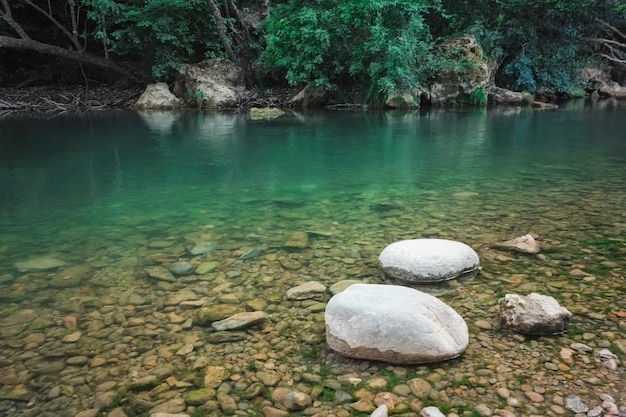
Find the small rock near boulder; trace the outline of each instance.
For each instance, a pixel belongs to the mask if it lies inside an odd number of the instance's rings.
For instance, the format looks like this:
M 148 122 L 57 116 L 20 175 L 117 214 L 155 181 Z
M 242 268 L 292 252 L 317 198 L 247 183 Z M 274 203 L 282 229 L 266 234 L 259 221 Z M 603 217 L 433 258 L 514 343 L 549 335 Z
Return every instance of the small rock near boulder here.
M 495 247 L 499 249 L 510 250 L 525 253 L 532 254 L 536 254 L 540 252 L 540 244 L 535 240 L 531 234 L 526 234 L 526 235 L 519 237 L 503 242 L 495 244 Z
M 552 297 L 535 293 L 532 293 L 527 296 L 523 296 L 516 294 L 508 294 L 503 298 L 499 300 L 499 316 L 502 325 L 516 332 L 531 335 L 552 335 L 564 333 L 567 329 L 572 314 L 565 308 L 560 306 L 558 302 Z

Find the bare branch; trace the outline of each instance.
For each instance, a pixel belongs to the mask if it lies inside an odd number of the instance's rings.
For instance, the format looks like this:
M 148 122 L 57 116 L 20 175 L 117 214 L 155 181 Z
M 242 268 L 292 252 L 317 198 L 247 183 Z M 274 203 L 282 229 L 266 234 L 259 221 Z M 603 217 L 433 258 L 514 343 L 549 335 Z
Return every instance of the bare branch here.
M 102 57 L 90 54 L 83 51 L 75 51 L 44 43 L 29 39 L 19 39 L 11 37 L 0 36 L 0 49 L 5 48 L 23 50 L 29 50 L 54 56 L 79 63 L 89 64 L 114 71 L 133 81 L 137 82 L 141 81 L 137 77 L 115 63 Z
M 599 19 L 597 19 L 595 20 L 602 24 L 608 28 L 613 32 L 619 35 L 622 39 L 626 40 L 626 35 L 619 30 L 615 27 L 604 21 Z
M 2 5 L 3 9 L 0 13 L 0 17 L 16 32 L 21 39 L 27 40 L 31 39 L 25 31 L 13 18 L 11 10 L 7 0 L 0 0 Z
M 49 13 L 34 3 L 30 0 L 25 0 L 23 1 L 42 14 L 52 23 L 63 33 L 65 34 L 72 43 L 77 51 L 80 51 L 84 49 L 82 45 L 79 42 L 76 36 L 72 34 L 57 20 Z

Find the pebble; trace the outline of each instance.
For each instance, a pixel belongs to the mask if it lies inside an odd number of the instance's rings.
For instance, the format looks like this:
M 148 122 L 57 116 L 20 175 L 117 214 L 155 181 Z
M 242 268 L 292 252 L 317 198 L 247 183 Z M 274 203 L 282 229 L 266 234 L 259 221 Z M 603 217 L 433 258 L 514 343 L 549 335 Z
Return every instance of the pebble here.
M 438 404 L 448 417 L 474 414 L 501 417 L 555 415 L 617 416 L 626 402 L 622 389 L 623 363 L 610 361 L 626 353 L 625 322 L 619 275 L 597 272 L 599 263 L 623 275 L 611 254 L 581 243 L 590 241 L 606 232 L 576 228 L 577 221 L 591 219 L 607 226 L 607 239 L 620 239 L 626 227 L 602 214 L 604 206 L 556 205 L 539 218 L 522 210 L 506 210 L 476 201 L 476 208 L 440 207 L 429 193 L 419 195 L 420 217 L 406 204 L 387 218 L 364 204 L 365 215 L 355 211 L 346 216 L 328 209 L 337 202 L 324 201 L 324 196 L 293 209 L 303 220 L 280 217 L 278 229 L 261 215 L 251 228 L 230 218 L 210 217 L 212 243 L 195 253 L 192 242 L 205 242 L 209 236 L 178 234 L 176 225 L 163 218 L 138 220 L 127 236 L 111 225 L 115 240 L 79 239 L 81 248 L 61 242 L 55 252 L 65 265 L 21 272 L 14 265 L 29 255 L 8 260 L 8 269 L 0 275 L 0 383 L 3 387 L 0 414 L 9 417 L 58 414 L 124 417 L 132 411 L 161 416 L 221 415 L 283 417 L 293 414 L 321 417 L 349 417 L 357 412 L 371 413 L 393 404 L 391 415 L 442 417 L 441 410 L 423 405 Z M 407 367 L 338 357 L 326 348 L 323 314 L 328 297 L 357 282 L 381 283 L 375 259 L 391 235 L 411 239 L 419 234 L 465 240 L 479 253 L 484 272 L 469 284 L 450 282 L 439 296 L 459 311 L 473 330 L 468 350 L 459 358 L 441 364 Z M 576 315 L 569 332 L 560 337 L 529 338 L 499 331 L 495 315 L 498 296 L 514 285 L 516 289 L 550 289 Z M 535 225 L 545 249 L 542 258 L 493 253 L 489 243 L 511 232 L 511 224 Z M 230 330 L 216 330 L 210 324 L 243 313 L 264 312 L 262 325 Z M 309 232 L 306 246 L 283 248 L 292 230 L 329 229 L 322 235 Z M 459 227 L 458 216 L 472 216 L 474 210 L 489 219 L 488 226 L 478 220 L 471 229 Z M 236 258 L 246 253 L 239 248 L 261 246 L 244 263 Z M 179 261 L 187 270 L 178 277 L 167 269 Z M 150 223 L 161 223 L 172 229 L 160 237 Z M 184 230 L 195 227 L 193 222 L 185 223 L 184 209 L 176 220 Z M 293 290 L 305 282 L 316 288 Z M 434 293 L 442 288 L 420 288 Z M 220 224 L 231 224 L 223 233 Z M 199 396 L 186 402 L 189 393 Z M 136 243 L 126 246 L 126 237 Z
M 74 343 L 81 339 L 82 334 L 80 331 L 76 331 L 63 337 L 62 341 L 65 343 Z

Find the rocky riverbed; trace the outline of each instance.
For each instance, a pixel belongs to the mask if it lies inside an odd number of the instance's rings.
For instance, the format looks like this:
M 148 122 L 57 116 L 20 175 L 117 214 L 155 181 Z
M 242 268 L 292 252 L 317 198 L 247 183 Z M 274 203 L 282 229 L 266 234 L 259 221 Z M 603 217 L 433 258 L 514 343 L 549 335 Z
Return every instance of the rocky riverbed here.
M 391 414 L 415 417 L 426 406 L 436 405 L 447 416 L 626 416 L 626 304 L 625 291 L 626 221 L 623 192 L 605 193 L 599 180 L 573 195 L 547 188 L 534 193 L 541 212 L 527 206 L 527 196 L 513 185 L 490 194 L 460 189 L 445 194 L 415 191 L 409 195 L 389 189 L 383 194 L 345 193 L 329 198 L 265 200 L 242 194 L 211 214 L 192 204 L 188 212 L 163 210 L 131 213 L 113 206 L 98 224 L 52 222 L 67 213 L 53 211 L 35 231 L 15 228 L 0 236 L 0 413 L 5 416 L 135 416 L 168 413 L 278 417 L 287 415 L 334 416 L 369 415 L 378 405 L 387 404 Z M 405 366 L 349 359 L 330 351 L 325 341 L 324 306 L 345 280 L 384 284 L 377 261 L 380 251 L 392 241 L 419 237 L 434 237 L 464 241 L 478 253 L 483 270 L 469 282 L 454 281 L 419 288 L 436 295 L 459 312 L 469 326 L 469 348 L 458 358 L 437 364 Z M 568 332 L 561 336 L 533 338 L 506 332 L 497 321 L 498 300 L 508 293 L 528 294 L 534 291 L 552 296 L 573 313 Z M 542 252 L 530 255 L 496 249 L 494 244 L 529 232 L 541 243 Z M 261 311 L 267 314 L 246 328 L 218 331 L 210 324 L 236 313 Z M 292 289 L 308 282 L 311 287 L 301 291 Z M 91 215 L 86 208 L 74 218 Z

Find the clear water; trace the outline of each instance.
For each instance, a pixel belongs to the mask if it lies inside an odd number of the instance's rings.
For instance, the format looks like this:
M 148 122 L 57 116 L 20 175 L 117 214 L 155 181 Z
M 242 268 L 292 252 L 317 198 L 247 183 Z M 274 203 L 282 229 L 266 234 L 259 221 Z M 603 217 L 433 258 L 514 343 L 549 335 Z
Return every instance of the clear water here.
M 552 111 L 505 111 L 327 112 L 287 115 L 273 121 L 251 121 L 246 114 L 152 113 L 106 111 L 46 118 L 27 116 L 0 120 L 0 291 L 4 315 L 26 307 L 67 313 L 67 297 L 80 295 L 120 300 L 128 289 L 146 292 L 155 283 L 143 273 L 155 253 L 177 254 L 196 242 L 211 241 L 217 249 L 209 256 L 220 264 L 223 280 L 233 275 L 241 298 L 280 302 L 285 289 L 311 279 L 328 285 L 345 278 L 380 282 L 375 258 L 386 245 L 404 238 L 433 237 L 460 240 L 478 249 L 484 271 L 461 292 L 446 299 L 471 322 L 478 319 L 493 320 L 497 298 L 506 292 L 540 290 L 579 312 L 596 311 L 603 319 L 583 314 L 571 323 L 581 332 L 612 329 L 614 339 L 626 338 L 615 311 L 626 311 L 624 275 L 626 240 L 626 105 L 601 108 L 579 106 Z M 92 282 L 83 282 L 83 290 L 47 288 L 44 280 L 49 272 L 19 273 L 13 264 L 43 255 L 56 257 L 72 265 L 89 265 L 95 271 Z M 492 244 L 533 232 L 546 249 L 541 259 L 493 251 Z M 313 238 L 308 249 L 290 254 L 283 246 L 291 233 L 308 229 L 330 235 Z M 244 262 L 234 262 L 242 252 L 260 246 L 263 256 Z M 593 283 L 571 277 L 569 271 L 580 267 L 595 277 Z M 275 262 L 276 257 L 293 259 L 300 264 L 296 274 Z M 485 362 L 491 353 L 469 352 L 464 361 Z M 151 242 L 172 241 L 172 247 L 156 248 Z M 155 297 L 168 296 L 161 286 Z
M 216 234 L 248 233 L 261 226 L 270 233 L 285 226 L 278 210 L 301 212 L 305 226 L 321 229 L 340 228 L 348 235 L 353 227 L 388 236 L 389 241 L 406 234 L 422 235 L 431 221 L 445 218 L 441 231 L 472 242 L 471 229 L 489 227 L 489 218 L 505 216 L 517 218 L 507 234 L 525 233 L 556 210 L 565 214 L 583 210 L 590 200 L 618 209 L 613 222 L 623 221 L 626 169 L 626 109 L 617 107 L 606 110 L 581 109 L 507 114 L 483 111 L 392 113 L 358 113 L 338 112 L 284 117 L 273 121 L 249 121 L 246 115 L 102 112 L 46 119 L 21 118 L 0 122 L 0 222 L 4 272 L 10 272 L 13 259 L 57 250 L 65 244 L 72 257 L 85 250 L 84 241 L 98 241 L 101 245 L 125 230 L 124 223 L 144 226 L 151 237 L 168 237 L 212 225 Z M 399 207 L 394 214 L 398 230 L 381 227 L 379 220 L 388 215 L 380 203 Z M 573 223 L 571 232 L 589 227 Z M 492 232 L 500 234 L 503 225 L 496 223 Z M 390 242 L 381 239 L 377 244 L 382 247 Z

